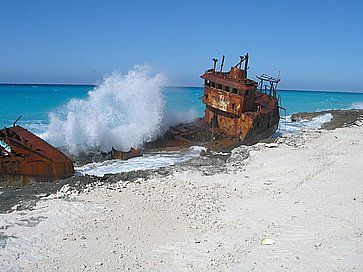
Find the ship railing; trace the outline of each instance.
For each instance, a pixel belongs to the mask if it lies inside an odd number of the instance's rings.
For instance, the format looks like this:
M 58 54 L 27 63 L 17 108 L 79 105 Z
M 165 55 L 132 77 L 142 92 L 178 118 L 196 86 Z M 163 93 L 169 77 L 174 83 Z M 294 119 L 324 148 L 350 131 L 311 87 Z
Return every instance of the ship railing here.
M 278 100 L 280 99 L 280 95 L 277 93 L 276 89 L 271 88 L 267 88 L 266 84 L 263 89 L 259 88 L 260 89 L 256 89 L 261 93 L 268 95 L 268 96 L 276 98 Z

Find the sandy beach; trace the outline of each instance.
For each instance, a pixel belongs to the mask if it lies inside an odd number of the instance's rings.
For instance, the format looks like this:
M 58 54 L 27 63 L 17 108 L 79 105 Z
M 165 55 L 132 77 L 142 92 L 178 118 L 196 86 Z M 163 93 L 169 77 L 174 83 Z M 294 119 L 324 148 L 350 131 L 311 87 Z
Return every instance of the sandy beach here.
M 22 1 L 0 0 L 0 272 L 111 272 L 115 271 L 156 272 L 363 272 L 363 34 L 363 1 L 122 1 L 118 0 L 102 1 Z
M 30 209 L 20 209 L 18 205 L 12 208 L 12 212 L 0 214 L 1 241 L 0 254 L 0 265 L 2 271 L 260 271 L 363 271 L 363 128 L 361 120 L 354 126 L 332 130 L 305 130 L 298 134 L 284 135 L 271 144 L 262 143 L 249 147 L 235 148 L 227 161 L 200 157 L 191 163 L 178 166 L 169 171 L 158 171 L 144 178 L 138 177 L 125 181 L 120 174 L 112 176 L 112 182 L 108 182 L 107 178 L 97 179 L 79 189 L 73 186 L 65 185 L 56 193 L 49 196 L 39 195 L 40 200 Z

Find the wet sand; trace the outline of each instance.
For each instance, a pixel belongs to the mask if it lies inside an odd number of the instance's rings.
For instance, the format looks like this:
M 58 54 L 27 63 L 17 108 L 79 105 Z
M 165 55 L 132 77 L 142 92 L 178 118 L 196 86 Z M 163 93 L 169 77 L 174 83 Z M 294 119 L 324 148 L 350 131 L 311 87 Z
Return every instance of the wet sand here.
M 248 147 L 235 148 L 229 157 L 200 157 L 176 167 L 154 171 L 142 171 L 106 176 L 102 178 L 76 177 L 53 188 L 53 194 L 38 194 L 30 209 L 19 205 L 13 206 L 10 213 L 0 214 L 0 266 L 5 271 L 16 271 L 22 268 L 26 271 L 251 271 L 359 271 L 363 269 L 363 164 L 363 121 L 356 120 L 347 127 L 330 130 L 305 130 L 293 135 L 284 135 L 272 143 L 263 143 Z

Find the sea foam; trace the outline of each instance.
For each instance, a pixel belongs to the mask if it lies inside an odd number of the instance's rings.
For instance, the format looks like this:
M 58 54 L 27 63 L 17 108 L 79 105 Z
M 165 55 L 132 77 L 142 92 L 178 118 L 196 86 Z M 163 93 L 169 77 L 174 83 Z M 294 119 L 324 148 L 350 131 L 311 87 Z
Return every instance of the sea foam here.
M 351 106 L 351 109 L 363 109 L 363 102 L 353 102 Z
M 110 75 L 105 77 L 103 83 L 89 92 L 87 98 L 83 99 L 73 99 L 61 108 L 56 111 L 49 114 L 50 123 L 44 137 L 54 145 L 66 147 L 70 153 L 76 154 L 82 152 L 86 152 L 93 149 L 97 149 L 103 151 L 109 151 L 113 147 L 120 150 L 127 150 L 131 147 L 138 148 L 144 142 L 152 140 L 161 133 L 162 123 L 165 105 L 162 92 L 162 86 L 166 80 L 164 75 L 160 74 L 152 74 L 150 68 L 143 66 L 136 66 L 125 75 L 120 74 L 115 72 Z
M 291 116 L 286 116 L 286 121 L 284 120 L 280 120 L 280 132 L 282 131 L 286 133 L 296 133 L 302 129 L 311 129 L 315 130 L 316 129 L 320 129 L 323 124 L 331 121 L 333 117 L 332 114 L 328 113 L 326 114 L 320 115 L 315 117 L 310 120 L 302 120 L 298 122 L 292 122 L 291 120 Z
M 166 167 L 178 164 L 199 156 L 202 150 L 206 151 L 206 148 L 198 146 L 193 146 L 187 149 L 175 152 L 164 152 L 157 154 L 146 154 L 140 157 L 132 158 L 126 161 L 120 160 L 108 160 L 103 162 L 86 164 L 86 165 L 80 167 L 76 167 L 77 173 L 81 175 L 93 175 L 101 177 L 107 174 L 113 174 L 132 171 L 139 170 L 143 170 L 158 169 L 162 167 Z

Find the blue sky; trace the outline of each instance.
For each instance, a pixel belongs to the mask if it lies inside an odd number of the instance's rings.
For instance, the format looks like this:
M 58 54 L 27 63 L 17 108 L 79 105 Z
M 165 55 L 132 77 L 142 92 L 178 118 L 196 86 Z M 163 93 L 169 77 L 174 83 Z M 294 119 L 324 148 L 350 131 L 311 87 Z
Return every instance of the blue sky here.
M 211 58 L 226 54 L 226 67 L 233 65 L 238 61 L 238 56 L 246 52 L 250 53 L 250 76 L 265 73 L 275 74 L 281 70 L 283 88 L 301 89 L 356 91 L 363 91 L 363 1 L 227 1 L 109 1 L 105 0 L 69 1 L 40 1 L 0 0 L 0 82 L 29 83 L 95 83 L 100 81 L 104 75 L 115 70 L 125 73 L 131 67 L 137 64 L 150 64 L 167 75 L 169 85 L 196 86 L 202 84 L 199 76 L 203 71 L 211 66 Z

